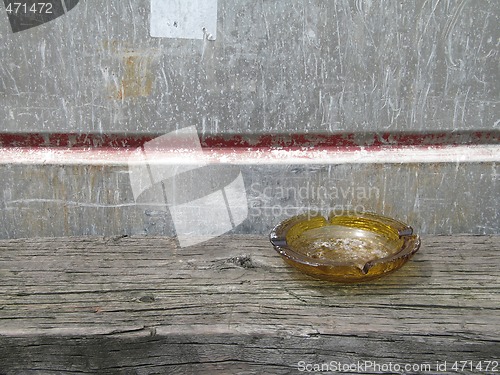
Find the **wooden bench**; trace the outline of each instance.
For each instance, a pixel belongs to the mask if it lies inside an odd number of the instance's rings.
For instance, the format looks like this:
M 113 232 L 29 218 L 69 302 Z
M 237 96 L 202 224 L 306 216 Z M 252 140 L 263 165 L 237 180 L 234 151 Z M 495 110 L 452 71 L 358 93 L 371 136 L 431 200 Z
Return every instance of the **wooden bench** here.
M 312 279 L 288 267 L 273 249 L 265 236 L 234 235 L 220 237 L 197 246 L 179 248 L 173 239 L 144 237 L 19 239 L 0 241 L 0 274 L 2 282 L 0 303 L 0 374 L 190 374 L 284 374 L 328 370 L 341 373 L 386 373 L 390 366 L 402 373 L 424 373 L 429 368 L 431 372 L 454 373 L 456 361 L 467 361 L 461 373 L 492 373 L 494 364 L 485 372 L 487 361 L 499 361 L 500 350 L 500 236 L 480 236 L 423 237 L 421 248 L 412 260 L 396 273 L 369 283 L 354 285 L 339 285 Z M 480 360 L 483 372 L 475 369 Z

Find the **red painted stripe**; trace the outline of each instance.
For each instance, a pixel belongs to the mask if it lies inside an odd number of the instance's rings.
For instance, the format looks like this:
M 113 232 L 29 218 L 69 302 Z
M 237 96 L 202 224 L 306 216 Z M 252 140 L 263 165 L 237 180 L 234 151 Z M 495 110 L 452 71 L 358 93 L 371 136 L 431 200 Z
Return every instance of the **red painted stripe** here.
M 491 130 L 489 131 L 458 132 L 413 133 L 405 132 L 365 133 L 347 133 L 325 134 L 312 133 L 274 134 L 257 135 L 253 134 L 214 135 L 200 135 L 201 147 L 208 148 L 346 148 L 372 147 L 439 146 L 466 145 L 500 144 L 500 130 Z M 134 149 L 163 134 L 89 134 L 67 133 L 0 133 L 0 147 L 19 147 L 38 148 L 42 147 L 63 148 Z

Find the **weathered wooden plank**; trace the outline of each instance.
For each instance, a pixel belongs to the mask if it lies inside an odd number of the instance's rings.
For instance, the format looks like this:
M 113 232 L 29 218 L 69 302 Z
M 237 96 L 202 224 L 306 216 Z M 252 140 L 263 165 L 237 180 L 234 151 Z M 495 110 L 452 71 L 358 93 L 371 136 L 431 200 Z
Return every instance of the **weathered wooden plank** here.
M 123 373 L 127 374 L 180 373 L 264 373 L 281 374 L 299 372 L 299 363 L 333 365 L 332 360 L 348 364 L 373 360 L 379 365 L 430 364 L 435 373 L 437 361 L 447 361 L 447 373 L 455 360 L 498 360 L 500 352 L 500 245 L 497 236 L 424 237 L 421 249 L 407 265 L 397 272 L 370 283 L 355 285 L 338 285 L 312 279 L 295 271 L 284 264 L 263 236 L 234 235 L 221 237 L 198 246 L 179 248 L 173 239 L 144 237 L 19 239 L 0 242 L 0 275 L 2 282 L 0 308 L 0 373 Z M 381 368 L 358 368 L 353 372 L 382 373 Z M 421 373 L 402 369 L 406 373 Z

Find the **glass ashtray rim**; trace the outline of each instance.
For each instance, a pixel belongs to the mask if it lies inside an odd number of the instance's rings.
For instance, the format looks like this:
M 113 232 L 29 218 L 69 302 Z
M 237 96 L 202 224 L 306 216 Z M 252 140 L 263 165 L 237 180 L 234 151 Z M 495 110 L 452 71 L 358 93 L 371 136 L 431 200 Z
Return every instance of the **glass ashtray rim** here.
M 419 235 L 415 234 L 412 227 L 398 220 L 373 212 L 366 211 L 360 212 L 349 212 L 338 215 L 333 211 L 326 217 L 320 214 L 312 214 L 307 212 L 284 220 L 275 226 L 272 230 L 269 237 L 271 243 L 277 252 L 283 257 L 288 259 L 293 262 L 299 263 L 311 267 L 329 267 L 333 268 L 342 267 L 346 267 L 359 269 L 363 274 L 367 274 L 372 267 L 378 264 L 387 264 L 406 257 L 410 257 L 417 252 L 421 244 Z M 286 235 L 293 226 L 301 222 L 308 220 L 322 218 L 328 223 L 335 216 L 345 216 L 362 217 L 363 215 L 370 216 L 373 221 L 376 217 L 401 225 L 403 229 L 399 229 L 395 226 L 391 226 L 394 231 L 400 233 L 399 238 L 404 240 L 403 244 L 396 252 L 381 258 L 372 259 L 367 261 L 362 268 L 354 262 L 337 261 L 330 259 L 312 258 L 291 248 L 286 239 Z M 326 224 L 328 225 L 345 227 L 348 228 L 348 226 L 338 224 Z M 360 230 L 367 230 L 360 228 L 356 228 Z

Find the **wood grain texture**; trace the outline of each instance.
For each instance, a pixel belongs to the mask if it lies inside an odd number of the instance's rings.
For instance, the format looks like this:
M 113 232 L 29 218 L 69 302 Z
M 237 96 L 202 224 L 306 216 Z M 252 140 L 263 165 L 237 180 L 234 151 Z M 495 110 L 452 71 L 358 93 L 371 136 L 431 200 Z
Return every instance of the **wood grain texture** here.
M 352 285 L 341 285 L 315 280 L 299 273 L 285 265 L 264 236 L 234 235 L 221 237 L 198 246 L 179 248 L 173 239 L 144 237 L 23 239 L 0 241 L 0 348 L 0 374 L 108 373 L 113 374 L 192 374 L 205 373 L 230 374 L 279 374 L 298 373 L 298 363 L 321 364 L 337 361 L 344 363 L 375 361 L 380 364 L 430 364 L 434 367 L 437 361 L 447 361 L 449 373 L 452 361 L 469 360 L 498 360 L 500 352 L 500 246 L 498 236 L 423 237 L 421 249 L 413 259 L 399 271 L 371 283 Z M 380 373 L 376 368 L 363 373 Z

